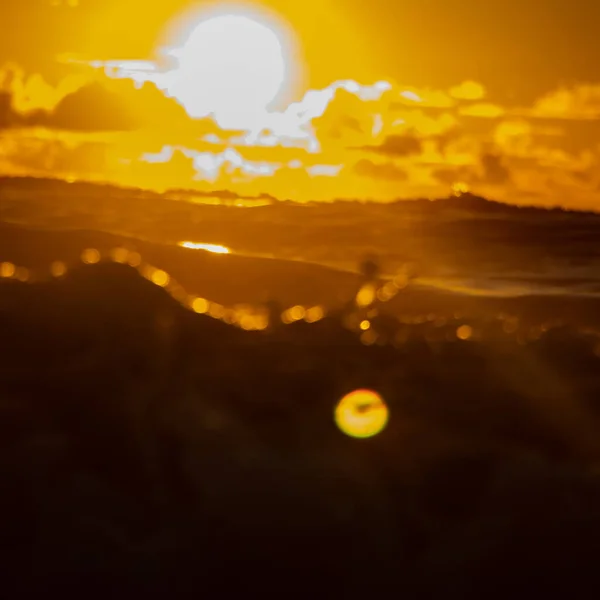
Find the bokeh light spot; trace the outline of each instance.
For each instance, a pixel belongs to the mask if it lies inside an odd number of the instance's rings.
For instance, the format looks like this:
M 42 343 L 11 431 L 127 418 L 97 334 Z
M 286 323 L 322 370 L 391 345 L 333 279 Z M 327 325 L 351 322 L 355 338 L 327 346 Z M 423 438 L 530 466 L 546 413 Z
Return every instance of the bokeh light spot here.
M 56 261 L 51 264 L 50 268 L 50 272 L 53 277 L 58 278 L 63 276 L 67 273 L 67 268 L 64 262 L 60 261 Z
M 457 330 L 456 334 L 458 338 L 459 339 L 465 341 L 470 339 L 473 335 L 473 330 L 471 326 L 467 325 L 461 325 Z
M 305 308 L 299 305 L 297 305 L 290 309 L 290 316 L 293 321 L 297 321 L 305 318 L 306 312 Z
M 155 269 L 151 276 L 151 281 L 156 285 L 161 287 L 165 287 L 169 284 L 170 280 L 170 276 L 164 271 L 159 269 Z
M 372 329 L 369 329 L 361 334 L 360 339 L 363 344 L 367 346 L 371 346 L 376 343 L 378 336 L 376 332 Z
M 195 312 L 199 314 L 206 314 L 209 310 L 209 303 L 206 299 L 202 298 L 197 298 L 192 302 L 192 307 Z
M 225 310 L 226 310 L 223 306 L 217 303 L 212 303 L 209 308 L 208 314 L 212 317 L 216 319 L 222 319 L 225 314 Z
M 122 264 L 126 264 L 129 257 L 129 253 L 127 249 L 122 247 L 117 247 L 112 249 L 110 253 L 111 259 L 115 262 Z
M 14 264 L 8 262 L 4 262 L 0 264 L 0 277 L 7 278 L 12 278 L 15 274 L 16 269 Z
M 305 317 L 306 322 L 310 323 L 314 323 L 319 321 L 324 318 L 324 309 L 320 306 L 316 306 L 307 310 Z
M 140 266 L 142 262 L 142 258 L 140 254 L 137 252 L 132 252 L 128 254 L 127 263 L 129 265 L 132 267 L 136 268 Z
M 375 300 L 376 296 L 376 287 L 372 284 L 369 283 L 362 286 L 358 293 L 356 297 L 356 304 L 360 307 L 367 307 L 371 305 Z
M 101 258 L 100 253 L 97 249 L 90 248 L 83 251 L 81 257 L 82 262 L 88 265 L 95 264 L 99 262 Z
M 392 283 L 397 290 L 401 290 L 407 287 L 409 280 L 407 273 L 401 272 L 395 276 Z
M 247 331 L 255 330 L 257 325 L 257 320 L 251 315 L 244 315 L 240 318 L 239 323 L 241 328 Z

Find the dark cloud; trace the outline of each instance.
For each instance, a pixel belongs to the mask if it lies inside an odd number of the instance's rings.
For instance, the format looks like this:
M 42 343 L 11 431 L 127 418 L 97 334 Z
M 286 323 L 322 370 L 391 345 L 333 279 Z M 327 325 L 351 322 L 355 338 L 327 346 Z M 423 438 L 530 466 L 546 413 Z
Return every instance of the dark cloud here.
M 104 131 L 126 131 L 135 129 L 139 124 L 134 112 L 130 110 L 118 95 L 108 91 L 99 84 L 95 83 L 84 87 L 62 99 L 52 112 L 40 110 L 24 114 L 15 111 L 12 105 L 12 95 L 8 92 L 0 92 L 0 129 L 5 129 L 11 127 L 34 127 L 39 126 L 54 129 L 83 132 Z
M 106 164 L 106 146 L 101 143 L 88 142 L 74 146 L 58 140 L 41 140 L 33 138 L 24 138 L 19 140 L 19 149 L 10 160 L 12 164 L 20 168 L 25 168 L 36 173 L 69 174 L 74 173 L 88 175 L 96 173 L 102 173 Z
M 458 182 L 462 182 L 472 185 L 480 184 L 497 185 L 504 185 L 511 182 L 511 174 L 509 168 L 504 164 L 504 159 L 501 155 L 492 153 L 485 153 L 480 158 L 480 167 L 473 166 L 445 167 L 440 168 L 433 171 L 433 175 L 438 182 L 445 185 L 452 185 Z
M 359 160 L 354 167 L 354 172 L 359 176 L 395 181 L 406 181 L 408 176 L 405 170 L 391 163 L 375 163 L 367 159 Z
M 372 116 L 365 103 L 355 95 L 343 89 L 339 89 L 335 91 L 335 96 L 321 116 L 312 119 L 312 126 L 317 136 L 323 143 L 330 139 L 339 140 L 346 139 L 355 140 L 358 135 L 359 140 L 372 128 Z
M 358 133 L 364 133 L 360 121 L 356 118 L 349 116 L 344 116 L 339 119 L 339 121 L 331 126 L 328 132 L 329 136 L 335 139 L 340 139 L 344 136 L 344 131 L 350 131 Z
M 392 156 L 408 156 L 418 154 L 422 151 L 422 141 L 411 135 L 392 135 L 385 138 L 382 144 L 375 146 L 365 146 L 359 149 L 371 152 Z
M 5 129 L 9 127 L 13 124 L 14 118 L 14 114 L 12 110 L 11 102 L 12 98 L 11 95 L 5 92 L 0 92 L 0 129 Z
M 433 171 L 433 175 L 437 181 L 442 184 L 450 186 L 458 182 L 471 182 L 474 178 L 474 172 L 472 168 L 462 166 L 457 168 L 447 167 L 440 168 Z
M 72 94 L 66 96 L 48 116 L 43 124 L 51 128 L 75 131 L 124 131 L 137 129 L 140 125 L 134 111 L 129 108 L 119 95 L 107 90 L 101 84 L 93 83 L 82 88 Z
M 167 128 L 171 131 L 185 129 L 189 133 L 200 135 L 220 132 L 218 127 L 211 119 L 191 120 L 185 110 L 177 101 L 166 96 L 153 83 L 146 83 L 139 88 L 130 80 L 111 81 L 90 83 L 65 96 L 51 111 L 41 110 L 25 113 L 16 112 L 12 107 L 13 99 L 10 92 L 0 92 L 0 129 L 12 126 L 27 127 L 45 127 L 52 129 L 79 132 L 105 132 L 132 131 L 144 128 Z
M 496 185 L 500 185 L 508 183 L 511 178 L 509 169 L 505 165 L 503 159 L 500 155 L 489 153 L 491 154 L 484 154 L 481 158 L 481 163 L 483 171 L 483 182 Z

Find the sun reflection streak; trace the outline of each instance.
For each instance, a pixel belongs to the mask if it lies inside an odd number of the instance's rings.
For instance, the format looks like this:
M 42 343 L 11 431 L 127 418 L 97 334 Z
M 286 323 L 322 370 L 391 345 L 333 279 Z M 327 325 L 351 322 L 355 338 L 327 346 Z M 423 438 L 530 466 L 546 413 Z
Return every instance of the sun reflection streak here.
M 178 244 L 181 247 L 189 249 L 206 251 L 211 253 L 220 254 L 231 254 L 231 250 L 225 246 L 213 244 L 198 243 L 187 241 L 185 241 Z

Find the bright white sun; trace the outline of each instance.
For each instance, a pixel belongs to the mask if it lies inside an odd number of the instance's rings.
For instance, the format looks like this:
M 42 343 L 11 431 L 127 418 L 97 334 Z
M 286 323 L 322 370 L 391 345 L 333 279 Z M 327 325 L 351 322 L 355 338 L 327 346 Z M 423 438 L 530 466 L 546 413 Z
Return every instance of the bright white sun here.
M 240 15 L 219 15 L 202 21 L 190 34 L 183 46 L 170 52 L 179 60 L 179 67 L 174 71 L 169 91 L 185 108 L 192 117 L 200 118 L 213 113 L 221 126 L 232 128 L 247 128 L 263 114 L 280 92 L 286 77 L 286 63 L 281 41 L 272 29 L 256 20 Z

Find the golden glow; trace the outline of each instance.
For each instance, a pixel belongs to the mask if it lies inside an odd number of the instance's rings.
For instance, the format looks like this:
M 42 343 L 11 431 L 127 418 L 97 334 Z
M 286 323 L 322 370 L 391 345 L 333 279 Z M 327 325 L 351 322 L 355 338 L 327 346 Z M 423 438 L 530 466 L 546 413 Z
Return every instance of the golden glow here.
M 200 314 L 204 314 L 208 312 L 210 307 L 209 303 L 206 299 L 202 298 L 196 298 L 192 303 L 192 308 L 196 313 Z
M 9 262 L 4 262 L 0 264 L 0 277 L 7 278 L 12 278 L 15 274 L 16 269 L 15 265 Z
M 95 264 L 99 262 L 101 258 L 100 252 L 96 249 L 91 248 L 83 251 L 81 255 L 81 259 L 83 263 L 88 265 Z
M 232 14 L 222 14 L 201 21 L 189 35 L 183 46 L 169 52 L 179 60 L 179 65 L 168 88 L 169 93 L 183 105 L 190 116 L 198 118 L 214 114 L 218 122 L 224 126 L 245 128 L 255 126 L 268 107 L 279 94 L 286 78 L 286 63 L 281 42 L 277 34 L 267 25 L 247 16 Z
M 422 73 L 414 81 L 410 72 L 420 60 L 436 63 L 434 46 L 422 42 L 419 61 L 404 55 L 405 68 L 398 71 L 370 52 L 357 51 L 370 36 L 382 34 L 381 51 L 387 49 L 383 34 L 363 10 L 343 2 L 259 2 L 211 0 L 207 2 L 167 2 L 156 12 L 158 3 L 104 2 L 114 8 L 89 12 L 89 34 L 81 53 L 56 57 L 73 71 L 68 75 L 63 63 L 51 84 L 34 64 L 32 74 L 12 65 L 0 74 L 2 90 L 11 95 L 10 127 L 3 130 L 2 171 L 10 174 L 58 177 L 70 181 L 92 180 L 159 191 L 188 189 L 203 192 L 196 197 L 181 193 L 181 200 L 237 206 L 274 203 L 277 199 L 328 201 L 348 197 L 381 201 L 410 198 L 436 198 L 447 194 L 453 182 L 467 181 L 477 195 L 518 204 L 565 203 L 597 209 L 600 197 L 597 172 L 598 150 L 594 135 L 571 132 L 569 121 L 598 117 L 598 84 L 567 84 L 553 91 L 534 81 L 539 98 L 494 96 L 503 86 L 491 79 L 489 95 L 481 82 L 468 80 L 459 68 L 451 82 L 449 73 Z M 501 171 L 485 160 L 491 150 L 502 158 Z M 345 19 L 356 11 L 358 32 Z M 508 132 L 514 122 L 525 124 L 525 131 Z M 80 0 L 40 0 L 65 6 Z M 214 190 L 229 190 L 232 196 L 207 195 Z M 61 82 L 55 79 L 58 72 L 66 74 Z M 35 145 L 35 156 L 26 158 Z M 401 74 L 399 84 L 390 81 Z
M 470 188 L 468 184 L 463 182 L 456 182 L 452 187 L 452 191 L 453 195 L 458 196 L 460 196 L 469 192 Z
M 385 403 L 380 395 L 370 390 L 360 389 L 345 396 L 336 407 L 334 416 L 336 424 L 342 432 L 349 436 L 357 438 L 368 438 L 379 434 L 387 425 L 389 418 L 389 411 Z
M 51 264 L 50 268 L 50 272 L 53 277 L 57 278 L 61 277 L 65 275 L 67 271 L 67 267 L 62 261 L 56 261 Z
M 473 333 L 473 330 L 471 326 L 467 325 L 461 325 L 457 330 L 456 334 L 458 338 L 459 339 L 464 341 L 468 340 L 472 337 Z
M 178 244 L 180 247 L 197 250 L 201 250 L 213 253 L 220 254 L 230 254 L 231 250 L 224 246 L 212 244 L 207 244 L 185 241 Z
M 370 329 L 371 327 L 371 323 L 367 320 L 363 320 L 360 324 L 360 328 L 362 331 L 366 331 Z

